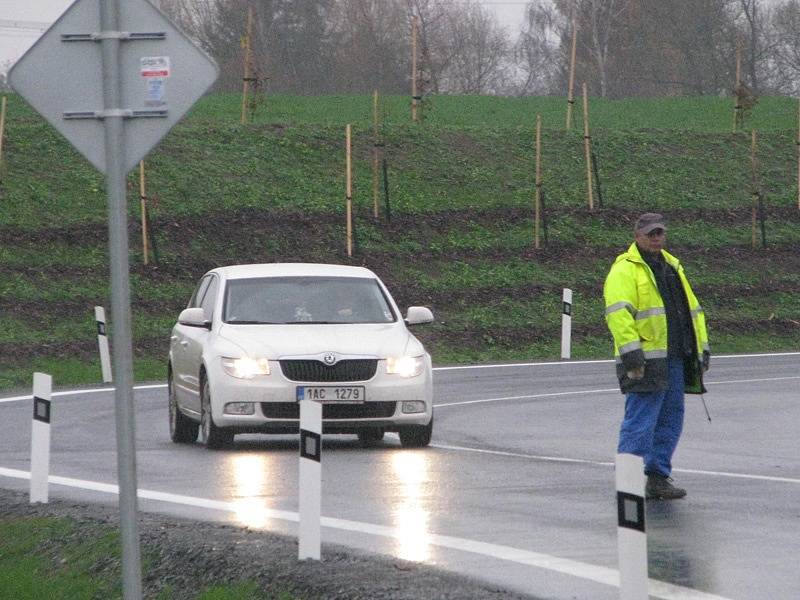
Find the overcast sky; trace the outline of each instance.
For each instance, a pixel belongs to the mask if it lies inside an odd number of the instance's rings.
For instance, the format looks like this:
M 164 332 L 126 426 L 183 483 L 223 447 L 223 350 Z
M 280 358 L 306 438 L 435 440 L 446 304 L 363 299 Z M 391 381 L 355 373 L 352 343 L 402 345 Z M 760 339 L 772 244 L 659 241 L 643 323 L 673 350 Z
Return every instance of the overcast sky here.
M 7 62 L 17 60 L 36 40 L 41 33 L 37 30 L 27 28 L 36 23 L 52 23 L 74 0 L 0 0 L 0 67 L 0 71 L 5 71 Z M 480 0 L 478 1 L 496 14 L 501 25 L 507 28 L 510 34 L 514 35 L 519 29 L 523 19 L 525 4 L 525 0 Z M 21 21 L 28 23 L 8 23 Z

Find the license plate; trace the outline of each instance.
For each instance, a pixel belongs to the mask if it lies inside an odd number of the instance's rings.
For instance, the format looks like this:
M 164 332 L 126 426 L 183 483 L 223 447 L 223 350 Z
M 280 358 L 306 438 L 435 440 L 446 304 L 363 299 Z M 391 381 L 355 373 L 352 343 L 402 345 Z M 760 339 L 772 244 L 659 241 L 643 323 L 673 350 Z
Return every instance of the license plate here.
M 304 400 L 312 400 L 325 403 L 361 403 L 365 401 L 365 390 L 364 386 L 298 386 L 296 389 L 296 398 L 298 402 Z

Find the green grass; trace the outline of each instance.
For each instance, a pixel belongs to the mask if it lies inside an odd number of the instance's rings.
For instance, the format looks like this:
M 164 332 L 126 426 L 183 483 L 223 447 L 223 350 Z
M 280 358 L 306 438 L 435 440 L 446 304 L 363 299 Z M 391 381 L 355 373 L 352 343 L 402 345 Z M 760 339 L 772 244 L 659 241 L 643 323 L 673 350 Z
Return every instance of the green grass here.
M 432 97 L 423 124 L 410 124 L 406 97 L 384 97 L 383 131 L 393 221 L 372 221 L 371 97 L 269 97 L 251 125 L 239 124 L 239 96 L 221 94 L 205 97 L 146 159 L 152 230 L 159 254 L 158 265 L 142 266 L 137 173 L 129 173 L 129 236 L 136 381 L 164 380 L 169 330 L 202 273 L 215 266 L 243 262 L 302 261 L 364 264 L 380 274 L 402 306 L 425 303 L 434 309 L 437 325 L 414 329 L 439 363 L 557 358 L 559 354 L 560 290 L 574 289 L 574 357 L 607 358 L 612 350 L 602 317 L 602 282 L 614 256 L 630 245 L 632 221 L 643 210 L 659 210 L 670 219 L 669 248 L 681 259 L 707 312 L 714 352 L 790 350 L 800 348 L 800 255 L 800 212 L 797 208 L 796 100 L 762 97 L 743 132 L 731 133 L 732 101 L 722 98 L 591 100 L 592 135 L 602 180 L 603 207 L 587 211 L 581 115 L 573 131 L 563 131 L 563 98 Z M 51 372 L 58 386 L 100 383 L 92 307 L 110 303 L 106 210 L 102 177 L 17 97 L 10 96 L 0 195 L 0 354 L 0 389 L 28 388 L 33 370 Z M 543 117 L 543 184 L 548 231 L 547 247 L 533 249 L 533 126 L 537 112 Z M 767 249 L 751 248 L 750 127 L 758 128 L 759 175 L 767 214 Z M 346 256 L 344 240 L 344 124 L 353 122 L 354 206 L 357 245 L 355 257 Z
M 75 537 L 76 522 L 68 518 L 36 517 L 0 518 L 0 600 L 92 600 L 99 598 L 110 600 L 122 597 L 120 547 L 118 530 L 108 525 L 81 525 L 82 537 Z M 266 593 L 254 582 L 244 581 L 222 585 L 214 585 L 197 591 L 197 600 L 292 600 L 295 596 L 287 592 Z M 146 548 L 143 552 L 142 567 L 145 575 L 152 558 L 148 556 Z M 157 597 L 162 600 L 167 600 L 172 597 L 171 589 L 167 586 Z

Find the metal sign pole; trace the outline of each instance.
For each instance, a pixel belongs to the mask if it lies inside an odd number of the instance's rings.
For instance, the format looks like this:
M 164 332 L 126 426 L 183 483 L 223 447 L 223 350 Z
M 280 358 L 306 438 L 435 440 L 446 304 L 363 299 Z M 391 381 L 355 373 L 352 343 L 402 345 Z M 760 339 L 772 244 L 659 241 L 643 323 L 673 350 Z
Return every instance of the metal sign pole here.
M 123 572 L 123 599 L 141 600 L 141 565 L 137 524 L 137 491 L 133 399 L 132 346 L 126 192 L 125 177 L 214 82 L 218 74 L 217 66 L 147 0 L 76 0 L 9 71 L 10 84 L 99 170 L 106 175 L 114 346 L 113 377 L 115 384 L 116 433 Z
M 124 159 L 125 137 L 122 117 L 118 110 L 122 108 L 119 60 L 120 50 L 120 38 L 113 35 L 104 35 L 101 44 L 104 109 L 109 115 L 105 120 L 106 187 L 108 207 L 112 310 L 114 333 L 113 377 L 115 384 L 116 429 L 123 578 L 123 599 L 138 600 L 142 598 L 140 552 L 137 519 L 137 494 L 132 377 L 132 343 L 129 282 L 129 263 Z M 102 0 L 100 5 L 101 29 L 104 33 L 119 32 L 119 0 Z

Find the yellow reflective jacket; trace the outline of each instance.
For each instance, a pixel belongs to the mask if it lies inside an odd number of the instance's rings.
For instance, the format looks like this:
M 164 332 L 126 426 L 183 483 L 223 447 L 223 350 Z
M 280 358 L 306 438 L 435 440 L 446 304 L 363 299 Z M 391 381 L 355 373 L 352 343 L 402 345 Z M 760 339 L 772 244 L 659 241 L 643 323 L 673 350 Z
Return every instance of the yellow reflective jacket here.
M 623 392 L 633 391 L 642 392 L 661 390 L 667 388 L 667 342 L 668 338 L 666 312 L 653 272 L 642 257 L 637 246 L 634 242 L 627 251 L 617 257 L 609 272 L 604 284 L 605 318 L 613 338 L 618 377 Z M 664 260 L 676 270 L 683 287 L 692 319 L 696 347 L 691 360 L 686 363 L 686 393 L 701 393 L 705 391 L 702 380 L 701 358 L 704 350 L 710 351 L 704 313 L 687 279 L 683 268 L 678 259 L 662 249 Z M 630 380 L 627 376 L 627 371 L 645 365 L 645 377 L 641 380 Z

